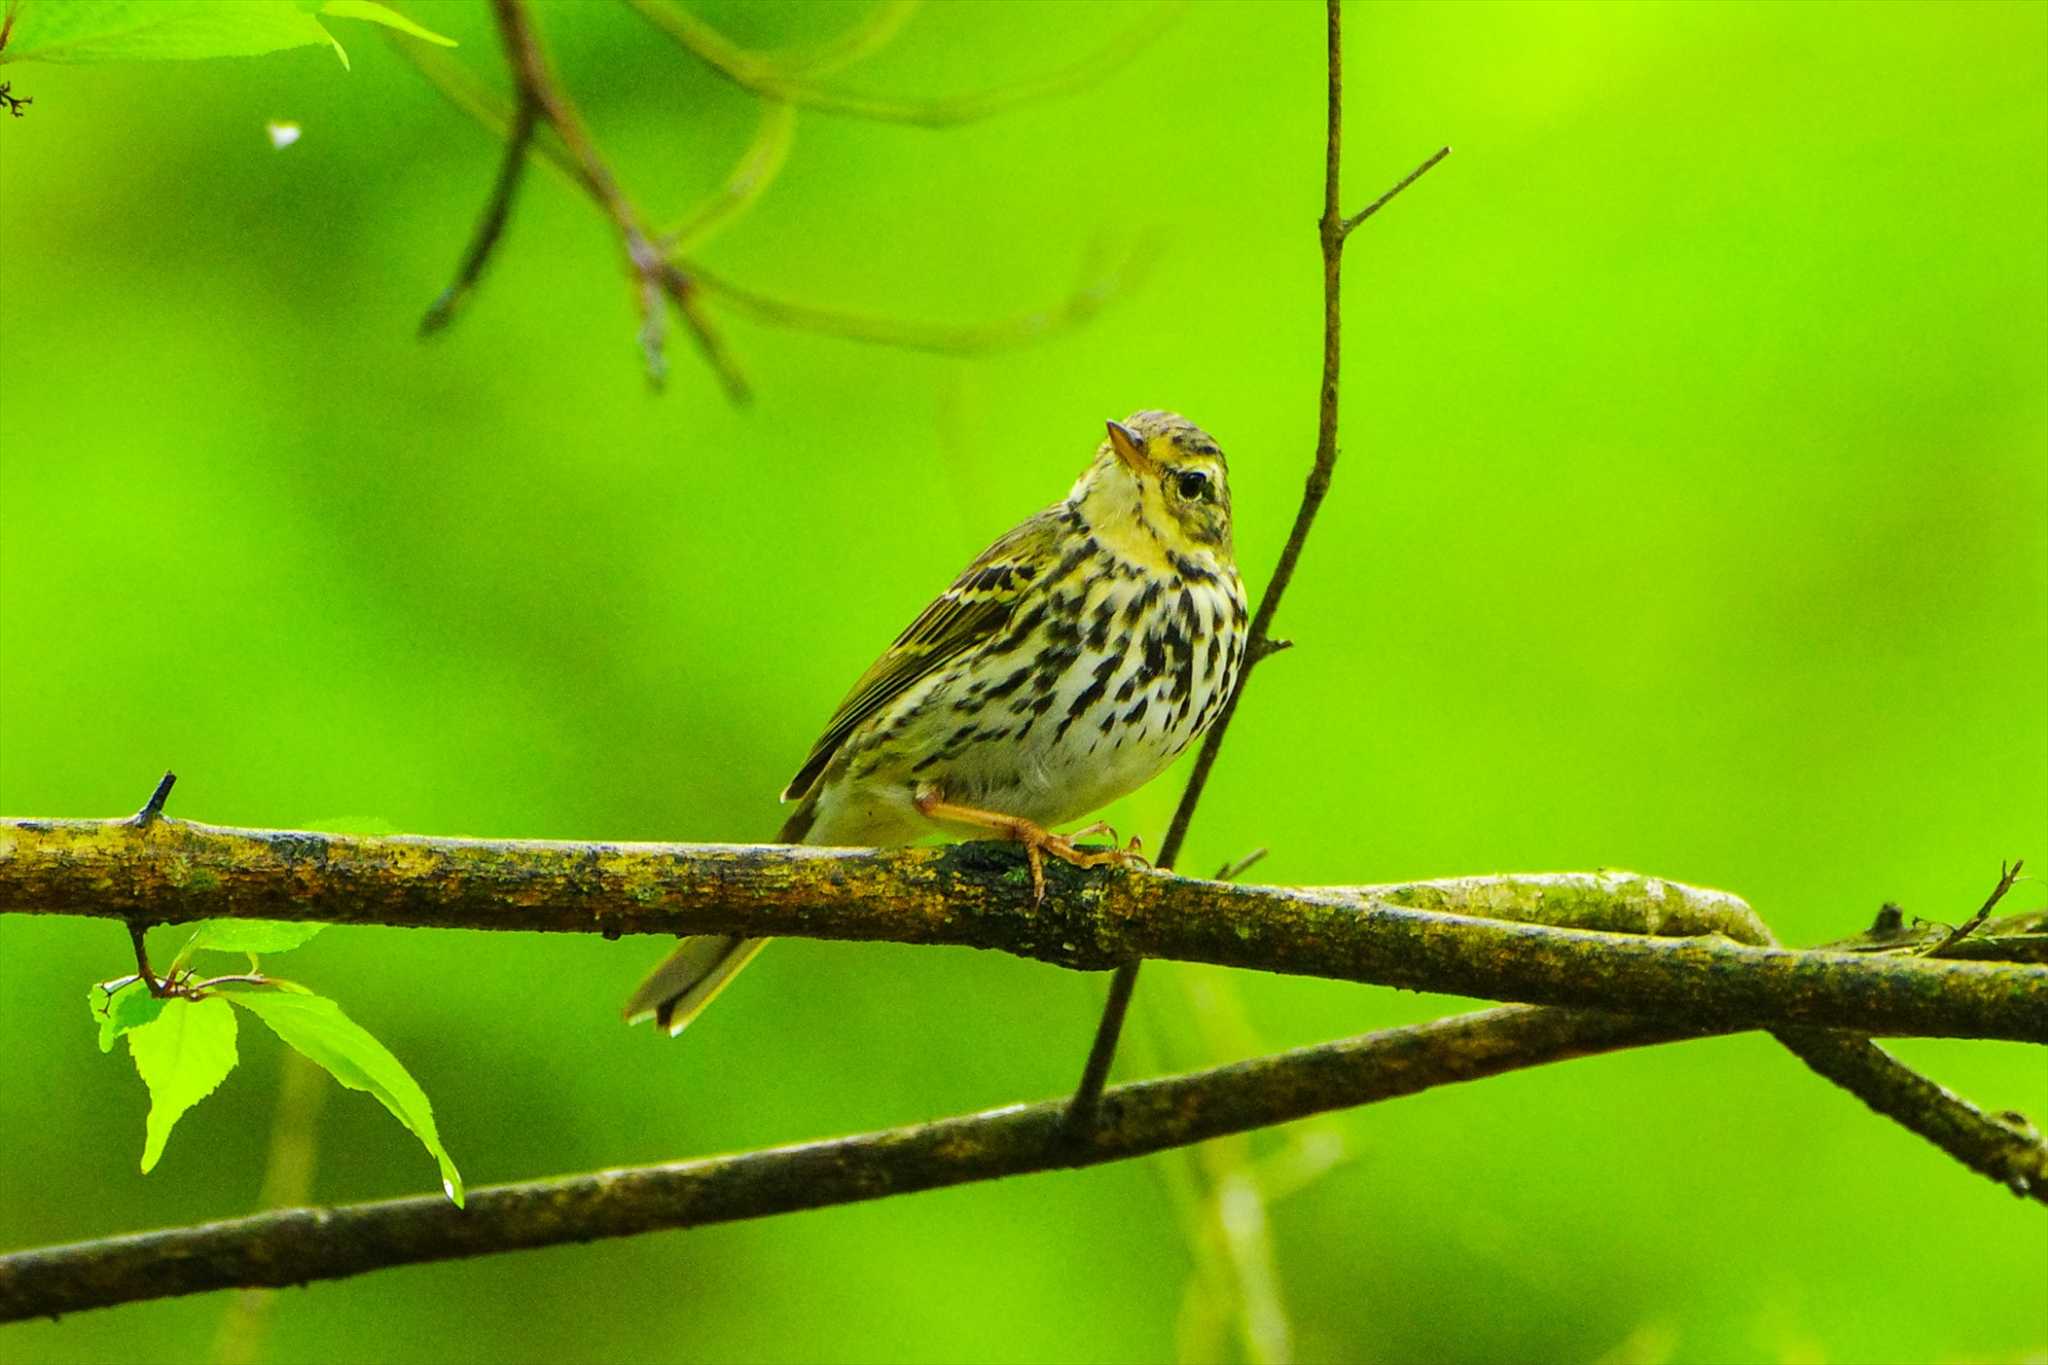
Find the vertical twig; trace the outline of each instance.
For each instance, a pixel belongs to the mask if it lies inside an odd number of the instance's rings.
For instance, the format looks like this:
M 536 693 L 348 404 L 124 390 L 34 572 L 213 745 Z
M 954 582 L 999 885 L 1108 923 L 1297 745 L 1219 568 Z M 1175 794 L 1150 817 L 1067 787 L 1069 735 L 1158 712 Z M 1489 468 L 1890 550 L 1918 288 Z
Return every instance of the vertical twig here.
M 131 918 L 125 922 L 131 940 L 140 980 L 153 996 L 162 996 L 165 992 L 164 983 L 153 973 L 148 960 L 145 940 L 150 921 Z M 168 797 L 177 780 L 175 772 L 166 770 L 143 805 L 127 823 L 145 829 L 160 819 Z
M 1341 266 L 1343 247 L 1348 234 L 1445 158 L 1451 149 L 1441 148 L 1353 218 L 1341 214 L 1342 89 L 1341 0 L 1326 0 L 1327 83 L 1324 197 L 1318 227 L 1323 273 L 1323 346 L 1316 453 L 1294 521 L 1272 577 L 1253 616 L 1241 673 L 1200 749 L 1191 776 L 1172 817 L 1155 866 L 1172 868 L 1253 667 L 1266 657 L 1290 645 L 1271 636 L 1271 625 L 1329 487 L 1338 454 L 1337 438 L 1341 365 Z M 1116 970 L 1081 1080 L 1067 1110 L 1067 1130 L 1084 1134 L 1092 1124 L 1137 979 L 1140 964 L 1132 962 Z

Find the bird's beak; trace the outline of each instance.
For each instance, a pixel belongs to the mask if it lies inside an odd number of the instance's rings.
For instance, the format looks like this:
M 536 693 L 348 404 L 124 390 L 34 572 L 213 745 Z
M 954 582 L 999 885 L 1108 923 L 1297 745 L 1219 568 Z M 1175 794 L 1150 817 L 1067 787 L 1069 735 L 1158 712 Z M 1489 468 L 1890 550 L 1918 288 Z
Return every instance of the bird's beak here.
M 1157 474 L 1157 463 L 1146 453 L 1144 441 L 1121 423 L 1112 420 L 1106 423 L 1110 442 L 1117 456 L 1135 475 Z

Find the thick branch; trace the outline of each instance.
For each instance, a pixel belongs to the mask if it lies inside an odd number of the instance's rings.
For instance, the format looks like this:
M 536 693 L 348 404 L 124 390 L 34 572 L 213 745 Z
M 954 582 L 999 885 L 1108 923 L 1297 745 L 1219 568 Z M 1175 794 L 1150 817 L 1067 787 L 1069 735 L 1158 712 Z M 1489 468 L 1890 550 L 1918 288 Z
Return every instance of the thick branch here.
M 1716 1027 L 1821 1026 L 1890 1033 L 2048 1041 L 2048 967 L 1762 947 L 1715 938 L 1657 939 L 1404 908 L 1417 889 L 1244 887 L 1150 871 L 1047 869 L 1054 891 L 1034 906 L 1022 863 L 1010 845 L 974 844 L 883 852 L 744 845 L 598 844 L 356 836 L 221 828 L 162 818 L 152 822 L 0 820 L 0 911 L 77 914 L 152 922 L 231 916 L 397 925 L 607 933 L 732 933 L 987 947 L 1088 971 L 1151 956 L 1498 999 L 1621 1010 Z M 1596 906 L 1644 900 L 1725 905 L 1733 898 L 1627 873 L 1436 882 L 1439 906 L 1466 900 L 1495 915 L 1505 887 Z
M 1760 922 L 1738 898 L 1624 874 L 1562 875 L 1304 891 L 1252 887 L 1222 903 L 1258 953 L 1287 948 L 1290 918 L 1353 962 L 1344 923 L 1394 923 L 1436 964 L 1468 960 L 1454 945 L 1489 922 L 1446 911 L 1714 936 L 1666 946 L 1706 954 L 1704 977 L 1667 982 L 1668 1003 L 1695 1018 L 1664 1019 L 1564 1009 L 1497 1009 L 1108 1092 L 1097 1123 L 1077 1134 L 1054 1102 L 764 1152 L 473 1191 L 465 1213 L 429 1197 L 326 1210 L 301 1209 L 0 1257 L 0 1321 L 225 1287 L 286 1285 L 398 1265 L 761 1216 L 1069 1165 L 1094 1164 L 1563 1058 L 1716 1032 L 1715 1011 L 1743 1005 L 1710 983 L 1755 972 L 1757 962 L 1821 964 L 1810 994 L 1831 997 L 1840 962 L 1881 969 L 1846 998 L 1887 1000 L 1884 971 L 1936 1000 L 1997 982 L 2035 1028 L 2048 990 L 2048 970 L 1898 957 L 1762 950 L 1726 941 L 1765 936 Z M 0 821 L 0 910 L 78 912 L 156 920 L 227 914 L 409 924 L 596 931 L 728 927 L 774 919 L 774 931 L 976 944 L 1060 960 L 1131 950 L 1120 934 L 1136 934 L 1151 955 L 1169 956 L 1154 920 L 1187 915 L 1213 935 L 1221 885 L 1157 874 L 1090 880 L 1055 873 L 1059 891 L 1034 915 L 1015 859 L 987 844 L 893 855 L 777 848 L 509 843 L 221 830 L 148 813 L 123 821 Z M 1900 1067 L 1863 1039 L 1783 1028 L 1778 1033 L 1811 1064 L 1985 1174 L 2039 1200 L 2048 1189 L 2048 1149 L 2026 1125 L 1985 1114 Z M 1555 949 L 1576 941 L 1593 973 L 1623 935 L 1492 923 Z M 1531 959 L 1506 944 L 1504 975 L 1520 981 Z M 1397 972 L 1414 969 L 1405 949 L 1388 957 Z M 1639 962 L 1619 975 L 1634 990 Z
M 1192 1074 L 1119 1087 L 1104 1094 L 1097 1125 L 1074 1146 L 1057 1144 L 1063 1102 L 1016 1106 L 862 1135 L 728 1156 L 471 1190 L 464 1210 L 435 1195 L 328 1209 L 290 1209 L 200 1225 L 0 1256 L 0 1322 L 237 1286 L 289 1286 L 387 1267 L 716 1223 L 854 1202 L 1022 1173 L 1120 1160 L 1341 1107 L 1360 1105 L 1546 1062 L 1693 1035 L 1699 1031 L 1619 1016 L 1510 1007 L 1314 1047 Z

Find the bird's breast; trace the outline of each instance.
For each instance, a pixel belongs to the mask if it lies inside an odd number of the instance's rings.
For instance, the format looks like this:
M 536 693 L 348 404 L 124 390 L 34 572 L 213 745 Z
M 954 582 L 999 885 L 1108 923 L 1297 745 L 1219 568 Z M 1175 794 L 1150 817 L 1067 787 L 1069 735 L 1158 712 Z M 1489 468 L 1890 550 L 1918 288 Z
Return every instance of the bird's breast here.
M 1196 579 L 1114 566 L 1089 578 L 1054 584 L 1035 602 L 1021 603 L 1013 619 L 925 700 L 923 709 L 947 724 L 915 765 L 954 800 L 1052 825 L 1077 819 L 1141 786 L 1162 771 L 1214 720 L 1242 665 L 1247 620 L 1242 589 L 1234 575 Z

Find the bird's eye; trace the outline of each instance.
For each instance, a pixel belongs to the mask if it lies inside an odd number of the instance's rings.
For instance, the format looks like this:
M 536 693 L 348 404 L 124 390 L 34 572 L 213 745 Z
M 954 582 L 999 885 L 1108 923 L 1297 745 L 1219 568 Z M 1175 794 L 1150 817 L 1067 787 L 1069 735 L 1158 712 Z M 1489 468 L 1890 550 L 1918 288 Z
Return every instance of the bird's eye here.
M 1177 490 L 1183 498 L 1193 501 L 1202 500 L 1209 496 L 1210 488 L 1209 476 L 1204 472 L 1196 470 L 1181 471 L 1177 476 Z

